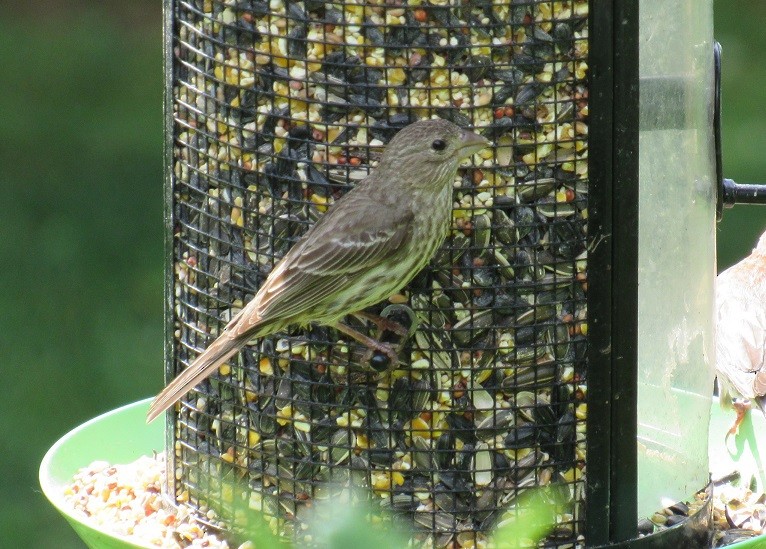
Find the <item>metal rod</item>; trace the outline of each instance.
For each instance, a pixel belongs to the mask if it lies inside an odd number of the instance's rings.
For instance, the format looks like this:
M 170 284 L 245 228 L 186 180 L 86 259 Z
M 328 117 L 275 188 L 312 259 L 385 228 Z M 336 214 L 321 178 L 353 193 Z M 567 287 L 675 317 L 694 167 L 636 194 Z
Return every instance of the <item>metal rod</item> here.
M 766 184 L 753 184 L 747 183 L 739 184 L 730 179 L 723 178 L 723 198 L 724 206 L 728 208 L 732 207 L 736 204 L 747 204 L 766 205 Z

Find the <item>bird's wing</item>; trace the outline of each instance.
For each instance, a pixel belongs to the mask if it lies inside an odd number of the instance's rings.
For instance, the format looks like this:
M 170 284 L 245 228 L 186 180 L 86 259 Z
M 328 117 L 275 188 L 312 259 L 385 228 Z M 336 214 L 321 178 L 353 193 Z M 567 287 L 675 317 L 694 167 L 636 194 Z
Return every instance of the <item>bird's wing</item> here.
M 357 273 L 374 269 L 383 264 L 393 255 L 412 237 L 413 212 L 406 208 L 388 208 L 386 222 L 381 224 L 380 211 L 371 211 L 369 203 L 357 200 L 357 195 L 350 195 L 348 200 L 337 204 L 335 209 L 316 223 L 288 253 L 274 269 L 249 306 L 258 311 L 258 323 L 278 318 L 285 319 L 317 306 L 331 293 L 336 293 L 355 282 Z M 247 322 L 240 322 L 234 329 L 241 334 L 249 329 Z M 242 319 L 253 318 L 253 315 L 243 314 Z
M 726 291 L 728 281 L 719 279 L 717 294 L 718 319 L 716 339 L 717 353 L 716 359 L 718 370 L 729 378 L 730 383 L 746 398 L 752 398 L 766 394 L 766 315 L 761 304 L 746 296 L 734 297 L 738 295 Z
M 358 280 L 358 273 L 367 269 L 375 269 L 398 252 L 400 247 L 412 237 L 412 212 L 405 208 L 392 208 L 386 212 L 388 219 L 381 226 L 380 217 L 370 215 L 370 206 L 364 198 L 360 201 L 352 194 L 349 199 L 337 204 L 332 213 L 320 219 L 285 256 L 274 269 L 253 299 L 231 321 L 220 336 L 185 370 L 178 375 L 152 403 L 147 421 L 153 419 L 206 377 L 219 365 L 230 357 L 252 337 L 273 333 L 274 326 L 281 326 L 293 316 L 321 304 L 329 294 L 341 291 Z

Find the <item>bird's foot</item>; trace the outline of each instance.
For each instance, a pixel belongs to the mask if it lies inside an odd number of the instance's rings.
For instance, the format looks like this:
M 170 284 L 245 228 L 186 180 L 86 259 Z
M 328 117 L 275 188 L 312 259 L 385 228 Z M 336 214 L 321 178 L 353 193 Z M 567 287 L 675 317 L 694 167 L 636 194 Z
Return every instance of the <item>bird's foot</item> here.
M 377 327 L 380 332 L 388 331 L 400 336 L 406 336 L 409 334 L 409 330 L 401 324 L 391 319 L 369 313 L 364 311 L 354 313 L 354 316 L 372 322 Z
M 725 439 L 725 443 L 728 442 L 729 437 L 738 435 L 739 427 L 747 413 L 752 407 L 750 401 L 746 400 L 743 401 L 735 400 L 732 405 L 736 413 L 736 417 L 734 423 L 727 433 Z
M 351 337 L 366 346 L 370 350 L 365 356 L 365 360 L 370 362 L 373 368 L 379 371 L 386 369 L 390 363 L 398 364 L 398 355 L 393 346 L 376 340 L 365 335 L 342 323 L 336 323 L 334 326 L 337 330 L 346 335 Z

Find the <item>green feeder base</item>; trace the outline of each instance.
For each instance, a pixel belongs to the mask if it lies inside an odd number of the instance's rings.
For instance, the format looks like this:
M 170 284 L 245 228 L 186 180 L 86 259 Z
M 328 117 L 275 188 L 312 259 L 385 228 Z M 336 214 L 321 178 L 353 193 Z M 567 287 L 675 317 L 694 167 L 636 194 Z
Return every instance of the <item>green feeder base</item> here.
M 76 515 L 63 496 L 64 487 L 79 469 L 99 459 L 115 464 L 129 463 L 164 448 L 164 423 L 159 420 L 147 425 L 145 420 L 150 398 L 114 410 L 97 417 L 72 430 L 52 446 L 43 459 L 40 469 L 40 484 L 46 496 L 91 549 L 130 549 L 143 547 L 120 536 L 109 533 L 90 523 L 87 518 Z M 709 449 L 711 471 L 714 479 L 737 471 L 746 482 L 752 475 L 762 490 L 766 485 L 766 470 L 761 457 L 766 455 L 766 421 L 759 412 L 748 414 L 740 427 L 740 434 L 729 442 L 730 450 L 724 446 L 725 435 L 733 420 L 733 413 L 722 411 L 716 400 L 711 410 Z M 762 536 L 727 546 L 733 549 L 745 549 L 766 548 L 766 534 Z

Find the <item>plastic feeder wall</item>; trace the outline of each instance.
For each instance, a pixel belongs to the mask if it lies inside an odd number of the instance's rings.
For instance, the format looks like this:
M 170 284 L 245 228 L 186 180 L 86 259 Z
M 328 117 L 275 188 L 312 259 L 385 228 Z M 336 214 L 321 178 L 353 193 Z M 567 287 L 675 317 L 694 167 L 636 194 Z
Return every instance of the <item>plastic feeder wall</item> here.
M 712 142 L 712 4 L 710 0 L 446 2 L 362 2 L 166 0 L 167 376 L 184 369 L 251 297 L 282 255 L 339 197 L 370 171 L 394 133 L 414 120 L 438 116 L 486 135 L 494 144 L 459 171 L 454 186 L 453 226 L 432 263 L 396 297 L 370 310 L 410 328 L 403 338 L 351 320 L 355 328 L 397 346 L 400 364 L 388 365 L 326 327 L 297 328 L 251 344 L 168 414 L 167 453 L 173 471 L 167 497 L 236 534 L 257 510 L 278 533 L 305 544 L 303 523 L 327 501 L 346 506 L 363 501 L 412 529 L 417 540 L 438 546 L 475 544 L 523 510 L 526 493 L 551 503 L 549 546 L 640 544 L 691 536 L 707 539 L 711 512 L 707 500 L 685 525 L 636 540 L 638 520 L 673 502 L 690 499 L 707 485 L 706 435 L 711 388 L 715 189 Z

